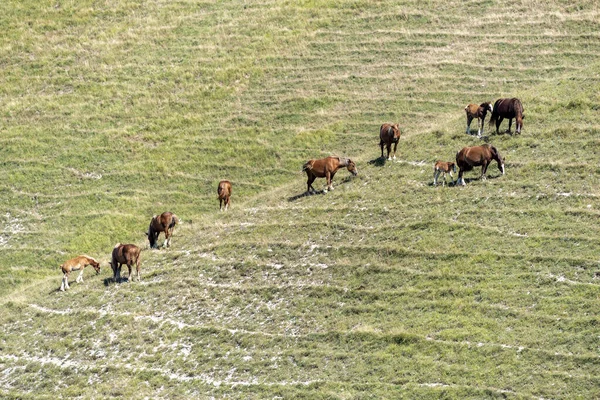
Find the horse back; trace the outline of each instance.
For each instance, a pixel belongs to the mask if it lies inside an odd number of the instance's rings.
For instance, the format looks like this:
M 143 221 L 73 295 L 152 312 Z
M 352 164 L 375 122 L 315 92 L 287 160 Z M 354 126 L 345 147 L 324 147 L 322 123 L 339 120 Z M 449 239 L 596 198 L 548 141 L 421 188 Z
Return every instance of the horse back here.
M 226 180 L 222 180 L 219 184 L 217 190 L 219 198 L 221 199 L 231 195 L 232 190 L 230 181 Z

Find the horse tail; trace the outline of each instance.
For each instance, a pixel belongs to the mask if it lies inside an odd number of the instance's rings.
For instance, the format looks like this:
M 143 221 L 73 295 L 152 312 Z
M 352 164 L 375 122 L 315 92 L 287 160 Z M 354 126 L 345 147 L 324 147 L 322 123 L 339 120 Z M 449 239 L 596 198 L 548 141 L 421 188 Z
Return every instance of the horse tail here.
M 302 170 L 302 172 L 304 172 L 308 170 L 312 170 L 313 166 L 313 160 L 310 160 L 304 164 Z

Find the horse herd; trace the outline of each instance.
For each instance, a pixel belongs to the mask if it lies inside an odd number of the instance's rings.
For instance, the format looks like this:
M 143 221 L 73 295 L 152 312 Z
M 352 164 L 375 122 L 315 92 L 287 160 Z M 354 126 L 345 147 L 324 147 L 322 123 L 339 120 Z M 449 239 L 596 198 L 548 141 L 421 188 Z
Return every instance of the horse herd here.
M 435 187 L 441 174 L 445 185 L 447 172 L 453 180 L 452 172 L 459 168 L 458 178 L 455 184 L 466 184 L 463 176 L 464 172 L 472 170 L 476 166 L 482 166 L 481 179 L 485 180 L 486 171 L 492 160 L 497 162 L 499 169 L 504 176 L 504 160 L 495 146 L 487 144 L 478 146 L 464 147 L 456 155 L 456 162 L 435 161 L 433 183 Z M 493 106 L 489 101 L 479 104 L 469 104 L 464 108 L 467 119 L 466 133 L 470 135 L 470 124 L 476 117 L 478 121 L 478 137 L 481 137 L 487 112 L 491 112 L 489 124 L 496 123 L 496 134 L 503 119 L 509 119 L 508 133 L 511 133 L 512 120 L 516 119 L 516 133 L 520 135 L 524 117 L 522 104 L 518 98 L 503 98 L 496 101 Z M 307 175 L 307 194 L 312 194 L 316 192 L 312 185 L 316 178 L 326 178 L 327 186 L 323 193 L 334 189 L 332 180 L 337 171 L 344 167 L 355 176 L 359 173 L 355 162 L 348 158 L 331 156 L 323 159 L 311 159 L 304 164 L 302 169 Z M 127 265 L 129 273 L 127 281 L 133 281 L 132 270 L 135 265 L 137 279 L 140 280 L 140 248 L 133 244 L 117 244 L 113 248 L 110 264 L 113 272 L 113 279 L 116 283 L 121 280 L 120 274 L 122 265 Z M 165 212 L 158 216 L 153 216 L 146 234 L 151 248 L 157 248 L 159 234 L 164 233 L 165 239 L 162 247 L 169 247 L 174 228 L 180 221 L 176 215 L 170 212 Z M 86 255 L 81 255 L 65 262 L 60 266 L 63 276 L 60 291 L 69 289 L 68 277 L 72 271 L 80 271 L 76 283 L 83 282 L 83 271 L 86 266 L 91 266 L 100 274 L 100 263 L 95 259 Z M 380 126 L 380 138 L 381 158 L 384 158 L 384 146 L 386 147 L 388 160 L 396 159 L 396 150 L 400 135 L 399 125 L 386 123 Z M 223 180 L 218 185 L 217 192 L 221 211 L 228 211 L 232 187 L 230 181 Z

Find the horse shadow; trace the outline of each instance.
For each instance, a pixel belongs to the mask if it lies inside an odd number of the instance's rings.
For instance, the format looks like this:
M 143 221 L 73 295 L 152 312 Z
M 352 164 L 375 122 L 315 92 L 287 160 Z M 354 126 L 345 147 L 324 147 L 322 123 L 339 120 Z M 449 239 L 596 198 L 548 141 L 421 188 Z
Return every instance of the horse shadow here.
M 112 277 L 106 277 L 108 278 L 104 278 L 103 281 L 104 286 L 108 287 L 109 286 L 112 284 L 114 284 L 126 282 L 133 282 L 129 280 L 129 277 L 120 277 L 120 279 L 116 280 Z
M 304 192 L 300 194 L 292 196 L 288 198 L 288 202 L 293 202 L 301 198 L 310 196 L 315 195 L 323 195 L 325 194 L 324 190 L 320 190 L 322 191 L 310 192 Z
M 372 165 L 378 167 L 382 167 L 386 165 L 387 159 L 386 157 L 378 157 L 374 159 L 367 162 L 367 164 Z

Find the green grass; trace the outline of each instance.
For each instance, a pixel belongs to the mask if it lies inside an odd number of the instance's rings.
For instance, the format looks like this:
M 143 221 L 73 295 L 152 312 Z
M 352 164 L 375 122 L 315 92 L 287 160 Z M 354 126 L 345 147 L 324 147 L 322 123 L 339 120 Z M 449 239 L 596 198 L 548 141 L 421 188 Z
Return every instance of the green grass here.
M 600 90 L 600 10 L 594 1 L 499 2 L 263 1 L 256 2 L 108 1 L 0 2 L 0 200 L 5 209 L 0 214 L 0 396 L 4 398 L 426 398 L 597 398 L 600 394 L 598 350 L 600 170 L 598 166 Z M 506 158 L 505 177 L 491 164 L 486 182 L 478 180 L 478 170 L 466 174 L 467 187 L 431 187 L 434 160 L 452 161 L 459 148 L 481 142 L 465 134 L 464 105 L 512 96 L 521 98 L 526 114 L 522 136 L 497 135 L 486 125 L 486 137 Z M 307 187 L 300 167 L 306 160 L 332 154 L 351 157 L 360 169 L 356 178 L 341 170 L 334 180 L 335 190 L 325 195 L 301 196 Z M 142 282 L 115 284 L 110 280 L 109 255 L 116 242 L 142 245 Z M 183 218 L 168 250 L 148 251 L 144 233 L 152 215 L 168 210 Z M 99 277 L 86 269 L 85 281 L 60 294 L 60 263 L 84 252 L 103 261 Z M 379 160 L 378 129 L 382 122 L 400 122 L 399 162 Z M 233 181 L 232 209 L 219 214 L 215 187 L 222 178 Z

